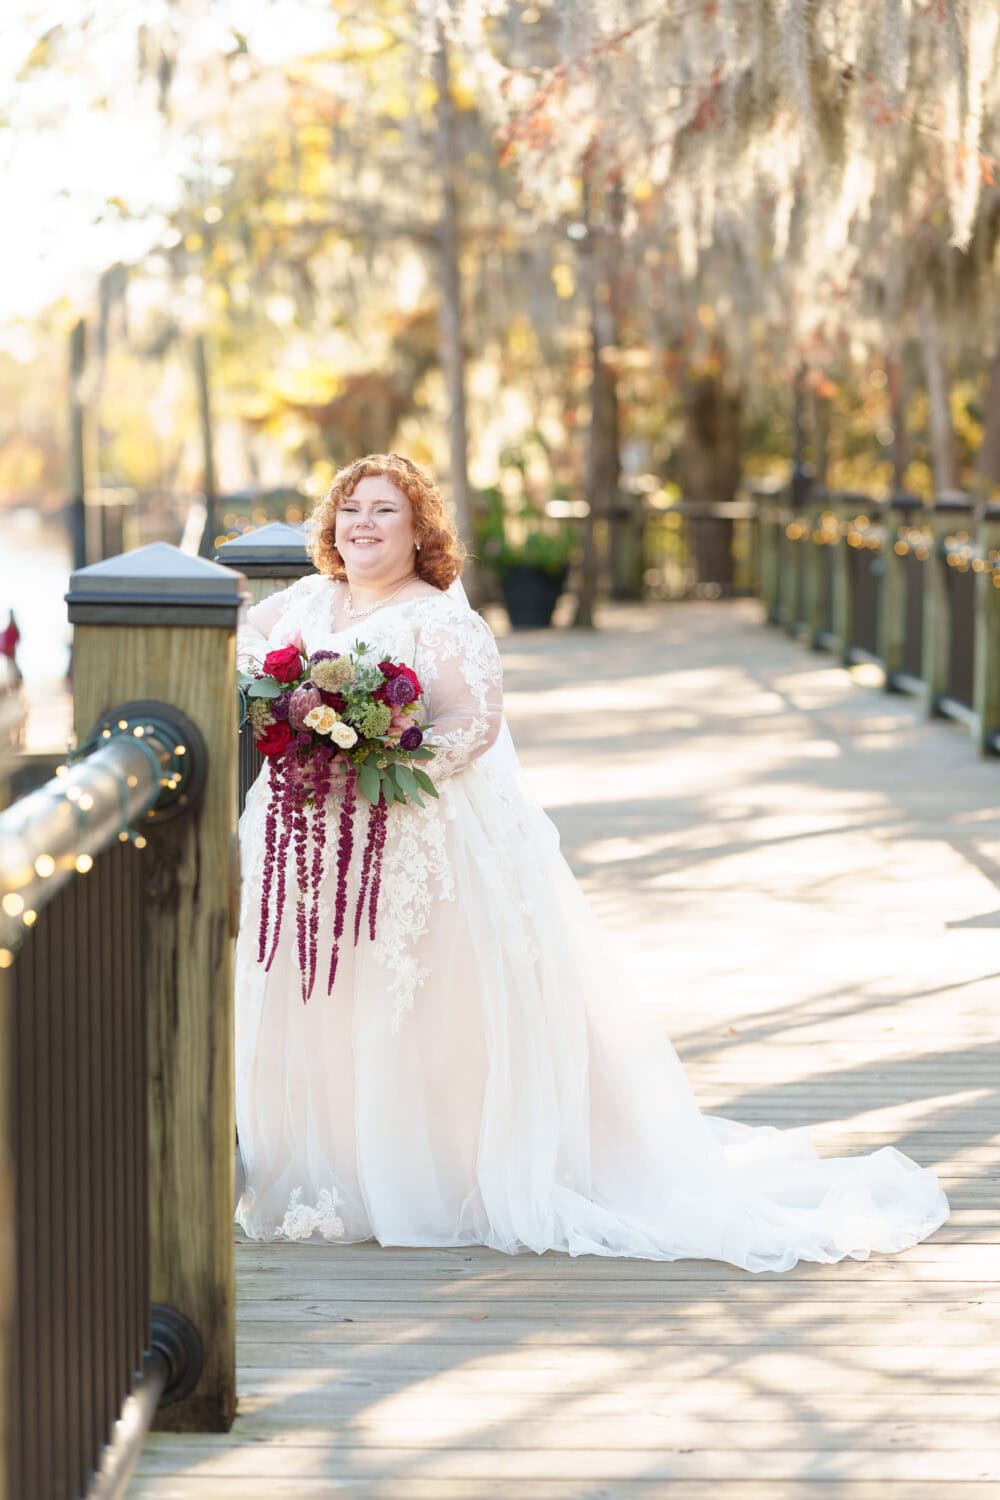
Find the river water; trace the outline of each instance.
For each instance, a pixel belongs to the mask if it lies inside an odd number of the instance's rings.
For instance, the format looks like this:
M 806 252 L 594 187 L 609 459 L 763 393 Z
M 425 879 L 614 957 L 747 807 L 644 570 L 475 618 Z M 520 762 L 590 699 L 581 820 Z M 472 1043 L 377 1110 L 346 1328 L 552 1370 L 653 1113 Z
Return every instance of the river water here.
M 68 588 L 71 559 L 69 538 L 61 523 L 29 509 L 0 510 L 0 628 L 6 624 L 8 610 L 13 609 L 21 634 L 17 660 L 22 672 L 28 703 L 28 749 L 64 750 L 70 719 L 70 703 L 65 681 L 71 635 L 64 596 Z

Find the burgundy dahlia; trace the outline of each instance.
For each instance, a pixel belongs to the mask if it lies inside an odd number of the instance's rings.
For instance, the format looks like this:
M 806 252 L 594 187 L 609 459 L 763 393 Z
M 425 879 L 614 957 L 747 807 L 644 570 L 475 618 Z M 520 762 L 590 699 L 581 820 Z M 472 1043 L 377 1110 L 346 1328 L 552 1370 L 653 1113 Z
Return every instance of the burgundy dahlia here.
M 406 677 L 400 675 L 393 678 L 386 683 L 384 690 L 384 700 L 392 707 L 402 708 L 412 703 L 417 696 L 412 684 Z

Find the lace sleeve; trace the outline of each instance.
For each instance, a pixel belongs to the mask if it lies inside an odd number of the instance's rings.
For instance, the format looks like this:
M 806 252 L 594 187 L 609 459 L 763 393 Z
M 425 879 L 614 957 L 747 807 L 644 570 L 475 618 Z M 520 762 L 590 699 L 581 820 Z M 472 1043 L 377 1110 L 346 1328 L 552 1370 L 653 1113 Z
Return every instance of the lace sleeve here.
M 428 719 L 433 722 L 425 741 L 436 753 L 426 769 L 436 784 L 466 767 L 493 744 L 499 733 L 503 717 L 502 668 L 495 639 L 487 623 L 476 613 L 467 612 L 432 623 L 421 630 L 418 671 L 424 684 Z
M 269 638 L 280 620 L 316 583 L 316 575 L 308 575 L 285 588 L 278 590 L 256 604 L 245 609 L 240 618 L 237 631 L 237 664 L 241 669 L 249 659 L 261 663 L 269 648 Z

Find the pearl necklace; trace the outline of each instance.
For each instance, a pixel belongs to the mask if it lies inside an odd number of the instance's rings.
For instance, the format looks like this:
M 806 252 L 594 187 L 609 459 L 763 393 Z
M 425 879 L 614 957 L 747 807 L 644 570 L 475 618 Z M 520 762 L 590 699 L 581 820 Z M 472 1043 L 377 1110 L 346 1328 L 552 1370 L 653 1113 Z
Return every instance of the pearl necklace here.
M 344 603 L 344 609 L 347 616 L 352 619 L 361 619 L 370 615 L 382 606 L 387 604 L 396 597 L 417 578 L 416 573 L 403 582 L 393 593 L 382 599 L 377 600 L 370 605 L 354 609 L 351 590 L 349 585 L 346 599 Z

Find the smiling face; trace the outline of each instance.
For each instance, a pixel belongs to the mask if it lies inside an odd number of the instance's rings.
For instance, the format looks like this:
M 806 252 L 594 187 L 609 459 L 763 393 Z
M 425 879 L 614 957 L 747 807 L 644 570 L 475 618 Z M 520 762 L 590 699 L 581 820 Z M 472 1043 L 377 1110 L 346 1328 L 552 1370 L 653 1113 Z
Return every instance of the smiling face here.
M 386 476 L 369 475 L 360 480 L 351 494 L 341 501 L 336 513 L 335 542 L 349 579 L 367 582 L 394 581 L 414 572 L 416 539 L 412 503 Z

